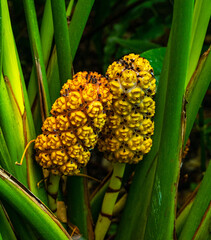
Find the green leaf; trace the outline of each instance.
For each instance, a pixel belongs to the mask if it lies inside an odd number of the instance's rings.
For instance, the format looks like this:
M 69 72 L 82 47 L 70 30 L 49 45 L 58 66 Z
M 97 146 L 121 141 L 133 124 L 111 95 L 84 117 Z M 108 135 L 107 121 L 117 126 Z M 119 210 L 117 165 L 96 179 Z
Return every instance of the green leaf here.
M 59 71 L 57 59 L 56 47 L 54 47 L 52 53 L 49 63 L 47 71 L 47 75 L 49 83 L 50 95 L 53 103 L 60 95 L 61 83 L 59 77 Z
M 160 141 L 160 145 L 158 153 L 158 161 L 151 201 L 149 208 L 149 212 L 145 235 L 145 239 L 172 239 L 174 232 L 174 226 L 176 207 L 176 198 L 179 172 L 180 162 L 185 126 L 185 120 L 181 110 L 183 106 L 183 102 L 185 82 L 187 75 L 191 27 L 194 0 L 184 1 L 177 0 L 174 4 L 174 8 L 173 21 L 171 29 L 171 36 L 168 45 L 169 50 L 168 67 L 168 77 L 165 79 L 160 77 L 160 81 L 167 81 L 167 85 L 165 109 L 161 136 Z
M 16 237 L 19 239 L 26 240 L 30 239 L 31 240 L 37 240 L 39 237 L 38 233 L 31 227 L 25 219 L 21 216 L 6 202 L 2 200 L 3 205 L 6 210 L 7 213 L 10 221 L 15 232 Z
M 156 79 L 157 84 L 156 82 L 157 87 L 158 87 L 160 75 L 161 75 L 161 71 L 165 54 L 166 52 L 166 48 L 156 48 L 158 49 L 153 49 L 145 52 L 141 54 L 141 57 L 143 57 L 147 59 L 150 63 L 153 68 L 154 71 L 154 75 Z
M 90 13 L 93 5 L 94 4 L 94 0 L 79 0 L 75 8 L 72 20 L 71 21 L 69 27 L 69 36 L 71 49 L 72 59 L 74 59 L 77 50 L 83 33 L 85 27 Z
M 209 207 L 207 211 L 205 213 L 203 217 L 203 219 L 198 230 L 197 231 L 195 235 L 195 240 L 208 239 L 210 239 L 211 237 L 210 231 L 210 227 L 211 211 L 211 207 L 209 204 Z
M 92 227 L 91 213 L 89 203 L 88 191 L 87 186 L 87 179 L 79 176 L 72 176 L 67 178 L 67 190 L 68 188 L 67 195 L 68 217 L 71 223 L 72 223 L 78 227 L 83 236 L 87 239 L 93 239 L 94 235 Z
M 185 222 L 187 219 L 189 213 L 193 203 L 194 202 L 190 202 L 185 208 L 181 214 L 179 216 L 176 221 L 175 228 L 176 228 L 176 232 L 177 236 L 179 236 L 181 232 Z
M 11 175 L 1 168 L 0 169 L 0 198 L 7 202 L 12 207 L 25 219 L 26 219 L 31 226 L 41 235 L 43 239 L 69 239 L 70 237 L 66 231 L 62 226 L 58 220 L 53 216 L 41 201 L 37 198 L 13 177 Z
M 52 64 L 53 63 L 49 63 L 49 55 L 50 57 L 51 52 L 53 37 L 54 32 L 53 21 L 51 6 L 51 0 L 47 0 L 45 4 L 45 6 L 42 20 L 40 30 L 40 34 L 41 42 L 43 53 L 43 57 L 45 65 L 46 67 L 48 64 L 57 68 L 57 72 L 56 70 L 57 75 L 55 77 L 51 75 L 52 67 L 49 67 L 47 71 L 47 77 L 49 85 L 50 98 L 53 103 L 55 100 L 59 95 L 58 91 L 61 87 L 61 85 L 58 72 L 58 68 L 57 62 Z M 36 104 L 35 109 L 39 108 L 38 104 L 36 102 L 36 97 L 38 89 L 37 83 L 36 81 L 35 70 L 34 65 L 32 71 L 30 78 L 28 89 L 29 98 L 30 102 L 30 105 Z M 40 114 L 37 114 L 37 110 L 36 109 L 34 114 L 33 114 L 36 124 L 36 129 L 38 129 L 38 134 L 40 131 L 40 121 L 39 123 Z M 68 16 L 71 14 L 74 1 L 75 0 L 71 0 L 68 5 L 67 11 L 66 15 Z M 51 56 L 51 60 L 55 61 L 55 57 Z M 53 79 L 53 85 L 51 81 L 49 84 L 49 79 Z M 52 55 L 56 55 L 56 51 L 54 50 Z
M 12 108 L 12 104 L 9 97 L 4 79 L 2 75 L 1 74 L 0 83 L 0 121 L 1 127 L 4 137 L 9 153 L 7 156 L 5 151 L 4 156 L 5 157 L 10 157 L 6 159 L 2 159 L 2 161 L 7 162 L 7 166 L 10 170 L 14 168 L 16 160 L 18 162 L 19 162 L 21 158 L 24 148 L 24 141 L 23 134 L 21 126 L 22 122 L 22 118 L 20 121 L 20 113 L 18 113 L 16 117 L 14 113 L 14 108 Z M 26 186 L 28 186 L 27 182 L 26 167 L 26 162 L 24 162 L 23 166 L 20 168 L 15 167 L 15 176 Z M 3 148 L 3 141 L 1 147 Z M 18 111 L 17 107 L 15 111 Z M 16 106 L 14 103 L 14 107 Z M 2 153 L 3 149 L 1 149 Z
M 3 36 L 2 33 L 3 33 L 2 30 L 2 7 L 0 3 L 0 73 L 2 70 L 2 52 L 3 48 L 2 50 L 3 45 L 2 36 Z
M 186 119 L 187 117 L 186 128 L 185 139 L 184 143 L 186 143 L 194 123 L 196 116 L 201 105 L 201 103 L 203 99 L 211 81 L 211 58 L 210 49 L 208 49 L 201 58 L 198 65 L 196 70 L 186 89 L 185 97 L 186 103 Z
M 10 220 L 1 202 L 0 203 L 0 223 L 1 221 L 0 228 L 0 233 L 4 240 L 16 240 L 16 237 L 14 232 L 12 228 Z
M 202 47 L 204 43 L 204 39 L 206 34 L 211 14 L 211 1 L 209 0 L 196 0 L 195 3 L 194 11 L 192 28 L 191 39 L 191 48 L 189 60 L 188 77 L 187 76 L 186 86 L 187 84 L 195 70 L 201 53 Z
M 0 127 L 0 163 L 3 168 L 8 171 L 12 174 L 14 175 L 16 174 L 15 171 L 15 164 L 13 163 L 12 162 L 10 154 L 7 146 L 6 143 L 5 139 L 3 135 L 2 129 Z
M 210 232 L 210 227 L 211 205 L 211 183 L 210 179 L 211 173 L 211 163 L 210 163 L 205 174 L 199 189 L 188 216 L 186 222 L 178 239 L 180 240 L 193 239 L 193 238 L 198 240 L 201 239 L 208 239 Z
M 24 0 L 23 3 L 24 3 L 24 7 L 26 18 L 29 34 L 33 63 L 36 69 L 36 73 L 39 87 L 40 98 L 42 118 L 43 121 L 48 117 L 50 112 L 51 106 L 51 102 L 49 92 L 45 67 L 42 50 L 40 37 L 35 8 L 33 0 Z
M 51 0 L 47 0 L 45 4 L 45 6 L 42 20 L 40 30 L 40 34 L 43 56 L 43 58 L 45 66 L 47 66 L 51 50 L 53 38 L 54 29 L 53 28 L 53 23 L 51 5 Z M 33 65 L 32 70 L 30 77 L 28 88 L 28 94 L 31 107 L 32 106 L 35 100 L 36 96 L 38 92 L 38 86 L 37 82 L 35 66 L 34 67 Z
M 72 19 L 69 25 L 69 35 L 70 45 L 71 51 L 72 61 L 74 61 L 75 55 L 79 45 L 84 29 L 94 2 L 94 0 L 79 0 L 76 5 Z M 50 68 L 50 74 L 48 75 L 49 83 L 52 83 L 52 86 L 54 81 L 58 82 L 59 73 L 58 69 L 57 60 L 57 55 L 54 51 L 54 53 L 51 58 L 53 57 L 55 59 L 51 59 L 50 63 L 48 68 Z M 51 86 L 50 89 L 52 88 Z
M 53 17 L 53 21 L 55 34 L 55 38 L 57 53 L 59 69 L 60 80 L 62 85 L 69 79 L 72 78 L 72 74 L 71 70 L 72 66 L 72 62 L 69 38 L 67 21 L 66 17 L 65 2 L 64 0 L 51 0 Z
M 0 82 L 1 100 L 0 105 L 1 113 L 0 118 L 2 131 L 11 157 L 12 162 L 9 164 L 14 164 L 16 161 L 19 162 L 24 151 L 26 145 L 30 140 L 35 138 L 35 130 L 25 84 L 21 67 L 15 43 L 10 20 L 8 6 L 6 0 L 1 0 L 1 4 L 4 9 L 2 19 L 4 35 L 3 40 L 3 71 L 5 78 L 1 77 Z M 32 145 L 28 150 L 26 154 L 24 163 L 21 167 L 15 166 L 16 176 L 24 185 L 29 187 L 32 192 L 45 202 L 46 202 L 46 197 L 44 189 L 38 190 L 37 183 L 41 178 L 41 170 L 38 165 L 34 165 L 34 161 L 32 151 Z M 9 159 L 4 159 L 5 161 L 9 161 Z

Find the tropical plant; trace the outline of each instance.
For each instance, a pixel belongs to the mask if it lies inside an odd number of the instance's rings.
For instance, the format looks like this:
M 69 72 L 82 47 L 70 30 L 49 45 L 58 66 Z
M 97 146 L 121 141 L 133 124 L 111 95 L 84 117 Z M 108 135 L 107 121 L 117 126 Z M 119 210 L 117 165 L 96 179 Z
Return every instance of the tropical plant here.
M 0 90 L 0 239 L 69 239 L 76 237 L 83 239 L 95 239 L 94 231 L 106 191 L 113 178 L 111 171 L 103 172 L 104 157 L 96 148 L 92 151 L 93 155 L 91 163 L 81 170 L 82 176 L 75 171 L 75 176 L 68 176 L 65 171 L 57 177 L 53 174 L 64 168 L 58 167 L 59 157 L 52 163 L 46 162 L 44 156 L 40 157 L 29 142 L 33 142 L 42 131 L 48 135 L 53 123 L 60 124 L 54 115 L 60 115 L 50 111 L 53 104 L 53 109 L 58 108 L 59 96 L 61 88 L 67 89 L 65 97 L 70 93 L 68 87 L 77 82 L 77 75 L 73 76 L 73 68 L 78 72 L 86 68 L 90 71 L 105 72 L 108 66 L 124 55 L 133 52 L 148 60 L 153 69 L 156 82 L 154 132 L 151 151 L 137 164 L 122 164 L 124 174 L 119 186 L 123 186 L 114 201 L 113 219 L 109 231 L 102 221 L 100 228 L 107 232 L 105 239 L 157 239 L 210 239 L 211 197 L 211 165 L 206 158 L 206 151 L 210 151 L 210 119 L 204 119 L 202 101 L 209 87 L 211 76 L 211 59 L 210 50 L 204 43 L 211 15 L 211 2 L 207 0 L 176 0 L 172 2 L 161 0 L 139 1 L 134 0 L 122 1 L 115 0 L 109 1 L 80 0 L 46 0 L 43 10 L 31 0 L 17 1 L 0 0 L 0 67 L 1 71 Z M 183 151 L 194 124 L 200 129 L 201 159 L 203 178 L 190 197 L 182 207 L 178 205 L 178 189 Z M 19 25 L 8 12 L 13 8 L 18 11 L 23 8 L 27 25 L 28 39 L 21 44 L 17 35 Z M 26 50 L 30 43 L 32 63 L 23 60 L 22 56 L 30 55 Z M 37 147 L 49 154 L 45 140 L 41 145 L 37 139 Z M 89 177 L 101 179 L 101 183 L 97 185 L 92 179 L 88 182 L 87 169 Z M 98 139 L 95 136 L 93 144 L 85 146 L 88 150 L 93 148 Z M 109 82 L 106 87 L 113 88 L 108 69 L 107 76 Z M 95 24 L 89 23 L 93 28 L 85 28 L 88 18 Z M 114 158 L 107 147 L 105 157 Z M 100 111 L 104 119 L 109 112 L 105 109 Z M 103 129 L 104 139 L 108 139 L 109 132 Z M 25 153 L 21 167 L 16 165 Z M 98 126 L 94 116 L 89 122 Z M 167 48 L 163 40 L 167 35 L 168 39 Z M 86 52 L 93 50 L 93 44 L 95 49 L 93 55 Z M 49 173 L 52 164 L 58 164 L 53 167 L 53 172 Z M 104 178 L 94 172 L 98 173 L 102 171 Z M 76 123 L 76 132 L 80 130 Z M 35 159 L 41 164 L 43 168 L 38 165 Z M 199 118 L 195 119 L 199 110 Z M 132 162 L 129 158 L 124 162 Z M 104 239 L 103 235 L 96 239 Z M 57 210 L 56 216 L 52 211 Z M 38 3 L 43 7 L 43 2 Z M 119 168 L 115 167 L 114 173 Z M 98 95 L 99 101 L 102 95 Z M 171 10 L 173 5 L 173 15 Z

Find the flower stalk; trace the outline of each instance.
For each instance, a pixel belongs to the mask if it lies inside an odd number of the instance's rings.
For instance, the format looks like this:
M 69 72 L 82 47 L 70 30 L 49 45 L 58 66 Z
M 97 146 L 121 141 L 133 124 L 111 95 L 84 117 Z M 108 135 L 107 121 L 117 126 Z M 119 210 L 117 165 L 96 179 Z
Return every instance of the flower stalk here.
M 46 185 L 46 189 L 48 194 L 48 203 L 49 207 L 54 214 L 57 215 L 57 202 L 59 186 L 60 181 L 60 177 L 59 175 L 55 175 L 51 173 L 47 179 Z
M 124 174 L 126 164 L 122 163 L 114 163 L 112 176 L 111 177 L 110 183 L 108 187 L 103 201 L 102 208 L 97 221 L 95 231 L 95 239 L 98 240 L 103 240 L 107 232 L 110 225 L 114 208 L 119 192 L 121 188 L 122 182 L 122 178 Z

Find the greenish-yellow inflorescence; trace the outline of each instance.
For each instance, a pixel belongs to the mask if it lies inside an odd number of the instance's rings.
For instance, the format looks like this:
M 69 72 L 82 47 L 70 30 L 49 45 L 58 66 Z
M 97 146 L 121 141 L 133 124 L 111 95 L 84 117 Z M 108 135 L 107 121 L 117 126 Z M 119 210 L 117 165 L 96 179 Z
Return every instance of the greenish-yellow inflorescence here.
M 98 147 L 100 151 L 104 152 L 104 156 L 110 161 L 124 163 L 138 163 L 143 157 L 143 155 L 149 152 L 152 145 L 152 141 L 151 137 L 154 132 L 154 126 L 153 117 L 155 113 L 155 102 L 153 99 L 156 89 L 156 81 L 154 77 L 153 69 L 150 65 L 149 61 L 135 54 L 129 54 L 109 66 L 106 73 L 106 77 L 109 81 L 109 85 L 113 98 L 111 110 L 107 111 L 107 120 L 104 128 L 98 141 Z
M 111 107 L 112 95 L 108 87 L 108 82 L 105 77 L 95 72 L 80 72 L 73 76 L 73 80 L 68 80 L 63 86 L 60 92 L 61 96 L 55 102 L 52 107 L 51 112 L 52 116 L 47 118 L 43 124 L 42 129 L 42 134 L 37 137 L 35 142 L 36 156 L 36 160 L 42 167 L 51 170 L 52 174 L 65 175 L 73 175 L 78 173 L 81 167 L 86 165 L 90 158 L 90 150 L 93 149 L 97 142 L 99 133 L 102 129 L 106 120 L 106 115 L 105 110 L 107 110 Z

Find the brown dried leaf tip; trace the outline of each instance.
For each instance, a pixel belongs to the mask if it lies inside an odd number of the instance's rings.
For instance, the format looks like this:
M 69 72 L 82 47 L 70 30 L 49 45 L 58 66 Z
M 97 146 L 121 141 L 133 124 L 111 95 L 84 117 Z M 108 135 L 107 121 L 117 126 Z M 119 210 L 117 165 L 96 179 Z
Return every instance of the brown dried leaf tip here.
M 42 129 L 42 134 L 38 136 L 35 142 L 36 156 L 36 161 L 44 168 L 51 170 L 53 174 L 66 175 L 73 175 L 78 173 L 81 167 L 86 165 L 90 158 L 90 150 L 93 149 L 97 142 L 99 133 L 102 129 L 106 120 L 106 115 L 105 110 L 110 108 L 112 99 L 112 96 L 109 90 L 108 81 L 101 75 L 95 72 L 80 72 L 73 76 L 73 80 L 68 80 L 63 86 L 60 92 L 61 96 L 54 103 L 51 110 L 52 116 L 47 118 L 43 124 Z
M 153 117 L 155 113 L 155 102 L 153 99 L 156 89 L 156 81 L 154 77 L 153 69 L 150 65 L 149 61 L 135 54 L 130 54 L 117 61 L 116 61 L 108 67 L 106 75 L 113 98 L 111 110 L 107 111 L 107 120 L 98 143 L 99 150 L 105 153 L 105 157 L 109 160 L 116 162 L 133 163 L 137 163 L 144 157 L 142 156 L 150 151 L 152 144 L 151 136 L 154 132 L 154 126 Z

